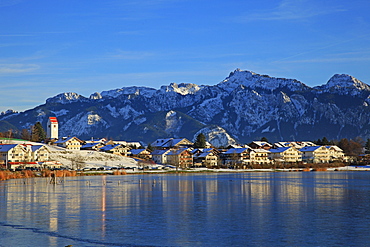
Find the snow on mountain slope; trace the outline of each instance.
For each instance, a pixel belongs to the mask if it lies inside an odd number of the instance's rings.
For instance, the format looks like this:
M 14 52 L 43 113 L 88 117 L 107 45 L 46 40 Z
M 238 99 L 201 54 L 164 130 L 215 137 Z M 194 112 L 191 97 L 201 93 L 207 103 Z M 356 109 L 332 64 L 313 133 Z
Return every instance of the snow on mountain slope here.
M 259 88 L 267 90 L 274 90 L 278 88 L 283 88 L 285 87 L 292 91 L 301 91 L 309 89 L 309 87 L 302 83 L 294 79 L 276 78 L 265 75 L 260 75 L 250 71 L 245 71 L 238 69 L 233 72 L 227 78 L 217 85 L 219 87 L 229 92 L 233 91 L 235 89 L 240 85 L 250 88 L 254 89 Z
M 337 93 L 343 95 L 350 95 L 354 96 L 359 94 L 363 92 L 370 92 L 370 86 L 353 77 L 349 75 L 343 74 L 335 74 L 335 75 L 331 77 L 327 83 L 327 84 L 320 86 L 314 88 L 319 90 L 319 92 L 324 92 Z
M 124 118 L 122 119 L 128 120 L 126 119 L 134 118 L 142 114 L 143 114 L 143 112 L 139 112 L 134 109 L 131 105 L 125 105 L 125 106 L 121 108 L 118 110 L 120 115 Z
M 102 97 L 100 93 L 96 92 L 90 95 L 89 99 L 94 100 L 98 100 L 102 99 Z
M 217 139 L 217 143 L 229 143 L 228 138 L 221 136 L 225 133 L 217 128 L 222 128 L 230 137 L 245 142 L 265 136 L 273 140 L 288 139 L 316 139 L 324 137 L 335 139 L 360 136 L 364 138 L 370 137 L 370 86 L 349 75 L 334 75 L 325 85 L 313 88 L 293 79 L 276 78 L 237 69 L 221 82 L 213 86 L 200 86 L 190 83 L 171 84 L 157 89 L 142 87 L 128 87 L 92 94 L 89 99 L 75 93 L 63 93 L 48 99 L 46 104 L 23 113 L 3 115 L 7 122 L 2 126 L 16 126 L 20 129 L 25 128 L 39 121 L 46 125 L 48 117 L 53 114 L 59 119 L 61 135 L 92 136 L 108 136 L 137 141 L 140 136 L 142 141 L 149 143 L 156 138 L 176 137 L 177 136 L 192 139 L 194 134 L 204 128 L 208 128 L 209 138 Z
M 169 92 L 174 92 L 182 95 L 193 94 L 194 94 L 200 90 L 201 90 L 201 87 L 195 84 L 189 83 L 182 83 L 178 84 L 176 83 L 172 83 L 168 86 L 162 86 L 160 90 L 162 91 Z
M 1 116 L 9 114 L 19 113 L 18 112 L 11 109 L 8 109 L 8 110 L 1 112 L 0 115 Z
M 183 123 L 180 115 L 179 117 L 175 111 L 168 111 L 165 118 L 166 123 L 165 128 L 165 132 L 167 132 L 169 134 L 174 134 L 178 132 L 181 128 L 183 124 Z M 176 135 L 175 137 L 177 137 Z
M 7 120 L 5 119 L 10 118 L 15 115 L 19 114 L 18 112 L 11 109 L 9 109 L 5 111 L 0 113 L 0 121 Z
M 294 105 L 299 115 L 299 116 L 303 116 L 305 114 L 307 107 L 308 109 L 309 102 L 301 95 L 295 94 L 290 96 L 291 101 Z
M 56 111 L 51 111 L 56 117 L 60 117 L 61 116 L 66 115 L 70 112 L 68 111 L 70 110 L 64 109 Z
M 107 97 L 116 98 L 121 95 L 140 95 L 146 97 L 152 97 L 153 95 L 157 90 L 152 88 L 144 87 L 138 87 L 134 86 L 130 87 L 125 87 L 118 89 L 100 92 L 102 97 Z
M 226 130 L 218 126 L 210 126 L 201 129 L 194 135 L 193 142 L 195 142 L 197 136 L 202 132 L 205 136 L 207 141 L 213 145 L 213 146 L 218 147 L 222 146 L 226 147 L 230 145 L 233 145 L 237 143 L 227 132 Z
M 218 94 L 215 98 L 205 99 L 202 103 L 193 105 L 192 109 L 188 112 L 190 116 L 194 117 L 198 119 L 202 122 L 210 122 L 217 114 L 221 113 L 224 109 L 223 105 L 222 94 Z
M 62 93 L 55 96 L 46 100 L 46 103 L 56 103 L 67 104 L 72 102 L 76 102 L 86 100 L 86 98 L 76 93 L 72 92 L 68 92 L 66 93 Z
M 80 136 L 87 135 L 93 131 L 97 129 L 103 130 L 108 128 L 110 127 L 108 123 L 100 116 L 98 114 L 91 112 L 82 112 L 74 116 L 62 124 L 60 124 L 60 135 L 63 136 L 75 136 L 79 137 Z

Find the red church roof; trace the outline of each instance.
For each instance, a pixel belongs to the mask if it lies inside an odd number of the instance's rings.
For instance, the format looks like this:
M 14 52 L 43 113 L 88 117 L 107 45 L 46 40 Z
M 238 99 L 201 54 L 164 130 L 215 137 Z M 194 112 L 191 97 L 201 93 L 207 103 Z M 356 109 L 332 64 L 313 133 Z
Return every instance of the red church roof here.
M 49 121 L 52 123 L 58 123 L 57 118 L 55 117 L 49 117 Z

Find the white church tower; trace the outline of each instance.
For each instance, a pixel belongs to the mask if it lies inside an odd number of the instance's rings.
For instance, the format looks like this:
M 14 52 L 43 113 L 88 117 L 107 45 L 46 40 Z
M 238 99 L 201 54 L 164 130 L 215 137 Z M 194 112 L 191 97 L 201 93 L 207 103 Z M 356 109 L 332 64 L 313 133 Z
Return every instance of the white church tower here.
M 58 139 L 58 122 L 56 117 L 49 117 L 49 119 L 47 125 L 47 138 L 52 139 Z

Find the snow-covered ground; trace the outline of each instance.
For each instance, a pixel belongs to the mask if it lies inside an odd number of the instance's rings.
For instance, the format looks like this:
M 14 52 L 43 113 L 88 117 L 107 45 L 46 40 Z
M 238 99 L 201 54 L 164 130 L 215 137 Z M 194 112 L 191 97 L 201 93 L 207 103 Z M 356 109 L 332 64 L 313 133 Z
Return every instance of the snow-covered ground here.
M 87 168 L 110 167 L 138 167 L 138 162 L 131 158 L 118 155 L 101 152 L 96 151 L 78 150 L 66 150 L 65 148 L 54 146 L 49 145 L 45 145 L 49 149 L 50 153 L 50 161 L 57 161 L 66 167 L 72 168 L 72 160 L 78 160 L 82 162 L 81 168 Z M 38 143 L 27 141 L 22 141 L 12 140 L 11 143 L 18 144 L 43 145 L 42 143 Z
M 138 168 L 142 166 L 135 159 L 118 155 L 95 151 L 79 150 L 72 151 L 59 147 L 54 146 L 46 145 L 50 151 L 50 160 L 60 162 L 63 166 L 67 167 L 72 168 L 72 160 L 78 160 L 82 161 L 81 169 L 82 168 L 116 167 L 118 168 L 125 167 L 136 168 L 131 170 L 127 170 L 127 172 L 139 172 Z M 271 172 L 276 170 L 270 169 L 217 169 L 197 168 L 193 168 L 185 171 L 194 172 L 266 172 Z M 333 168 L 328 168 L 327 171 L 370 171 L 370 166 L 347 166 L 343 167 Z M 158 165 L 154 165 L 151 167 L 157 167 L 160 169 L 152 169 L 146 170 L 146 172 L 150 171 L 155 172 L 163 172 L 163 166 Z M 19 141 L 12 140 L 11 143 L 41 145 L 40 143 Z M 299 169 L 277 169 L 280 171 L 287 172 Z M 168 168 L 167 166 L 166 170 L 175 170 L 175 168 Z
M 63 166 L 72 168 L 72 160 L 77 160 L 82 163 L 81 168 L 88 168 L 109 167 L 138 167 L 138 162 L 131 158 L 118 155 L 100 152 L 83 150 L 77 151 L 55 150 L 51 150 L 50 159 L 54 161 L 57 161 L 63 164 Z

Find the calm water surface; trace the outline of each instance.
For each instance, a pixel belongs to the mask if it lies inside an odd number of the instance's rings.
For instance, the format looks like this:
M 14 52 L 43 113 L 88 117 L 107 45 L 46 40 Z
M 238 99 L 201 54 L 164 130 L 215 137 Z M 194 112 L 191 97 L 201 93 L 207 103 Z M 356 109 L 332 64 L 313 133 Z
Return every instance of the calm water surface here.
M 47 178 L 41 178 L 0 182 L 0 246 L 141 246 L 370 246 L 370 172 L 301 172 L 295 173 L 182 174 L 76 177 L 66 178 L 63 184 L 49 185 Z

